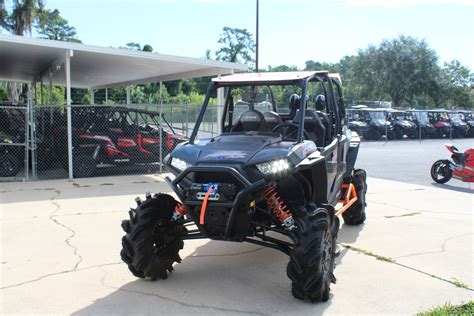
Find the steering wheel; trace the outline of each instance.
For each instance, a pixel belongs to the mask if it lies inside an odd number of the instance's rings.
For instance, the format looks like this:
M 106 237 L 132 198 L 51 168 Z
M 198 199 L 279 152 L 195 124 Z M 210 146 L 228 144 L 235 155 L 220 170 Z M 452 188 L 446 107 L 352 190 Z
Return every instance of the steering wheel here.
M 293 138 L 294 136 L 295 140 L 298 132 L 299 126 L 299 125 L 289 122 L 285 122 L 287 123 L 283 123 L 279 124 L 272 129 L 272 133 L 277 133 L 278 130 L 283 129 L 281 134 L 283 135 L 283 138 Z M 304 130 L 303 131 L 304 139 L 308 140 L 310 138 L 309 137 L 308 133 Z

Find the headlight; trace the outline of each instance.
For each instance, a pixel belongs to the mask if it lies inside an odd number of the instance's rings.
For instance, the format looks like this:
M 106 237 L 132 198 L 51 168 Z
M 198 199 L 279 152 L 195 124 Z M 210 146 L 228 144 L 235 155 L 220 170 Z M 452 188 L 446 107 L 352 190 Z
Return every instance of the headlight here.
M 288 160 L 286 159 L 281 159 L 279 160 L 274 161 L 258 164 L 256 166 L 259 171 L 266 175 L 274 174 L 282 172 L 287 170 L 290 168 L 290 164 Z
M 182 160 L 178 158 L 171 158 L 171 166 L 172 166 L 177 169 L 181 171 L 182 171 L 189 167 L 189 164 Z

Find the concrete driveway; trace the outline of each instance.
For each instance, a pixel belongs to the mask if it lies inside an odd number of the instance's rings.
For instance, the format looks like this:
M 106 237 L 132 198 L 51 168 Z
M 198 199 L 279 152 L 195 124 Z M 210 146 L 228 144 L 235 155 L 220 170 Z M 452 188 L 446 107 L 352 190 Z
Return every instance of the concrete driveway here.
M 396 313 L 413 314 L 447 302 L 455 304 L 473 300 L 473 196 L 471 192 L 370 178 L 366 224 L 359 227 L 341 226 L 339 241 L 344 248 L 337 262 L 335 273 L 338 280 L 332 287 L 332 297 L 328 303 L 312 304 L 295 300 L 291 295 L 289 281 L 286 276 L 287 257 L 279 252 L 248 244 L 239 244 L 211 241 L 186 241 L 182 254 L 183 260 L 168 279 L 155 282 L 139 280 L 132 276 L 119 258 L 121 231 L 120 220 L 127 218 L 127 209 L 135 204 L 132 199 L 147 192 L 170 191 L 159 176 L 125 176 L 69 181 L 64 180 L 41 182 L 0 184 L 1 214 L 1 243 L 0 314 L 29 314 L 120 315 L 143 314 L 179 315 L 214 314 L 254 314 L 258 315 L 285 314 L 299 315 L 377 313 Z

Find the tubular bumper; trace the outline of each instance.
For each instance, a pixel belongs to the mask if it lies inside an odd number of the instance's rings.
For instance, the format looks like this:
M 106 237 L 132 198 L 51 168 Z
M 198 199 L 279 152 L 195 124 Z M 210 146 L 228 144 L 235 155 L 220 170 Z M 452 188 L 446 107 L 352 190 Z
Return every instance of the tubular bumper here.
M 226 225 L 224 237 L 224 240 L 230 240 L 232 237 L 236 223 L 237 214 L 245 209 L 250 207 L 249 205 L 250 201 L 254 200 L 254 194 L 260 191 L 267 186 L 267 182 L 263 179 L 251 184 L 244 176 L 235 169 L 231 167 L 224 167 L 194 166 L 182 171 L 173 181 L 168 177 L 165 178 L 166 181 L 187 209 L 188 213 L 200 230 L 202 232 L 209 236 L 204 225 L 200 225 L 199 216 L 193 211 L 196 206 L 201 207 L 203 202 L 201 201 L 190 201 L 186 200 L 185 191 L 180 187 L 180 183 L 185 180 L 186 176 L 190 173 L 195 172 L 224 172 L 232 174 L 244 187 L 236 196 L 233 202 L 213 202 L 209 201 L 209 205 L 220 207 L 230 208 L 231 210 Z M 243 236 L 238 239 L 242 239 L 246 236 Z

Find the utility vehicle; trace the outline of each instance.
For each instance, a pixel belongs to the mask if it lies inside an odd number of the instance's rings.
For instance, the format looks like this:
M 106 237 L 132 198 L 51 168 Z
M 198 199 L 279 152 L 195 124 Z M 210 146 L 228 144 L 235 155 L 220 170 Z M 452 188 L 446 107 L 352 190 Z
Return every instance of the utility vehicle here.
M 364 139 L 371 140 L 379 140 L 383 135 L 387 140 L 392 140 L 395 138 L 394 127 L 388 119 L 387 110 L 379 108 L 361 108 L 357 110 L 357 112 L 360 118 L 359 121 L 366 122 L 369 126 L 369 130 L 363 134 Z
M 387 111 L 389 119 L 393 127 L 394 135 L 396 139 L 402 139 L 405 135 L 410 138 L 415 139 L 413 138 L 418 138 L 418 133 L 417 126 L 414 122 L 409 119 L 410 117 L 408 113 L 402 110 L 394 109 L 388 109 Z
M 415 123 L 419 135 L 422 139 L 426 138 L 430 138 L 434 137 L 436 132 L 436 128 L 431 124 L 429 119 L 428 112 L 425 110 L 416 110 L 412 109 L 414 110 L 408 110 L 409 120 Z
M 165 159 L 166 166 L 174 176 L 165 178 L 178 199 L 163 193 L 146 195 L 146 200 L 137 199 L 137 207 L 129 211 L 129 218 L 121 223 L 126 234 L 122 240 L 121 257 L 133 274 L 139 278 L 165 279 L 172 270 L 174 262 L 181 262 L 179 253 L 185 239 L 207 238 L 235 242 L 247 242 L 280 250 L 290 257 L 286 272 L 291 281 L 294 298 L 316 302 L 329 300 L 330 283 L 336 280 L 333 273 L 337 252 L 336 239 L 338 234 L 340 214 L 347 225 L 359 225 L 365 221 L 366 172 L 360 169 L 354 169 L 360 142 L 359 137 L 347 128 L 341 88 L 336 76 L 322 71 L 314 72 L 251 73 L 231 75 L 212 79 L 204 103 L 189 141 L 179 144 Z M 219 88 L 224 88 L 226 98 L 220 124 L 223 133 L 209 139 L 197 139 L 199 127 L 207 110 L 212 107 L 209 101 Z M 247 105 L 246 110 L 236 116 L 235 104 Z M 284 106 L 290 110 L 280 115 L 276 111 Z
M 184 136 L 177 134 L 163 116 L 160 120 L 160 112 L 131 108 L 123 106 L 104 106 L 106 107 L 82 108 L 74 108 L 73 123 L 74 128 L 73 135 L 73 171 L 75 177 L 88 177 L 94 175 L 97 167 L 106 167 L 122 165 L 160 163 L 160 155 L 164 156 L 173 150 L 178 143 L 185 140 Z M 65 169 L 67 166 L 67 154 L 63 148 L 62 155 Z M 60 134 L 65 136 L 65 132 Z

